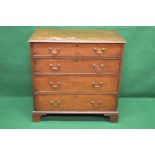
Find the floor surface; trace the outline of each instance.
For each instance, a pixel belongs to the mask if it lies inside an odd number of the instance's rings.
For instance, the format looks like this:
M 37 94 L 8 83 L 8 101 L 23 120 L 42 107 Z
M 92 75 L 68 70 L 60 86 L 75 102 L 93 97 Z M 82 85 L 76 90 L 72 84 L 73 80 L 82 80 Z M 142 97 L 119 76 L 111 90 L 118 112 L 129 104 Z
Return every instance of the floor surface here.
M 129 128 L 140 128 L 144 129 L 149 128 L 155 128 L 155 98 L 120 98 L 119 101 L 119 107 L 118 109 L 120 114 L 118 123 L 113 123 L 109 122 L 102 116 L 98 116 L 90 115 L 92 116 L 82 115 L 72 115 L 58 116 L 60 115 L 54 116 L 50 116 L 42 118 L 42 121 L 38 123 L 32 122 L 32 98 L 30 97 L 15 97 L 9 98 L 5 97 L 1 97 L 0 100 L 0 128 L 7 129 L 11 128 L 20 129 L 26 128 L 30 129 L 34 128 L 41 129 L 49 129 L 54 128 L 59 129 L 75 129 L 79 128 L 86 129 L 101 129 L 108 128 L 112 129 L 115 128 L 119 129 L 120 128 L 124 129 Z

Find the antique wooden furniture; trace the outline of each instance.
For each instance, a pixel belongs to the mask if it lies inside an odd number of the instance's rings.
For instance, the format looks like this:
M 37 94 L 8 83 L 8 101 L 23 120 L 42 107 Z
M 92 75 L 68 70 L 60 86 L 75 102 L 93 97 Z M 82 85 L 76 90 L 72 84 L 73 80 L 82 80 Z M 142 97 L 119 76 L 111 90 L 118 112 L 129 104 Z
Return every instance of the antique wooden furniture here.
M 33 120 L 36 122 L 40 121 L 40 116 L 48 114 L 102 114 L 108 117 L 111 122 L 117 122 L 118 118 L 118 113 L 117 109 L 119 93 L 121 69 L 123 51 L 125 40 L 114 31 L 102 30 L 78 29 L 57 28 L 57 29 L 52 28 L 50 29 L 37 29 L 32 35 L 29 41 L 30 42 L 31 54 L 32 72 L 34 103 Z

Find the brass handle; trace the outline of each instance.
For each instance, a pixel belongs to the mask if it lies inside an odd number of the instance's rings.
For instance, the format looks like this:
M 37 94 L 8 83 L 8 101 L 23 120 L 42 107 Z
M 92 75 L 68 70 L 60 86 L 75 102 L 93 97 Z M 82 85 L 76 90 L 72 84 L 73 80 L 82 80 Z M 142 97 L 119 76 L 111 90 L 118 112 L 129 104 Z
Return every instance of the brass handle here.
M 96 48 L 93 48 L 93 52 L 94 50 L 96 54 L 103 54 L 105 52 L 106 48 L 98 48 L 100 49 Z
M 98 65 L 100 64 L 93 64 L 92 67 L 95 68 L 93 69 L 98 71 L 103 69 L 104 68 L 104 64 Z
M 57 55 L 59 52 L 60 48 L 55 48 L 49 47 L 48 49 L 51 54 L 53 55 Z
M 50 104 L 55 107 L 58 107 L 60 105 L 61 101 L 59 100 L 50 100 Z
M 94 88 L 101 88 L 99 87 L 103 86 L 103 82 L 99 82 L 97 85 L 95 82 L 90 83 L 92 84 Z
M 60 87 L 61 83 L 62 82 L 57 82 L 55 83 L 51 81 L 49 83 L 52 88 L 54 89 L 58 89 Z
M 92 100 L 91 102 L 90 100 L 91 105 L 96 106 L 100 106 L 102 103 L 102 101 L 96 101 Z
M 56 65 L 51 64 L 49 65 L 52 71 L 53 70 L 59 70 L 61 66 L 60 64 L 54 64 Z

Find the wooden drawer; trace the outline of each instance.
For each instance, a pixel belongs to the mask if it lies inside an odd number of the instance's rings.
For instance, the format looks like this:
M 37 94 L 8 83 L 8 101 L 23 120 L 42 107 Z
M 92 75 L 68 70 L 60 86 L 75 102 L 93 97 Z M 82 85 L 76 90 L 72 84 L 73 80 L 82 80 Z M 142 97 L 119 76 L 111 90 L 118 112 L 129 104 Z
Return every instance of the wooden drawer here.
M 43 74 L 50 73 L 119 73 L 120 60 L 92 60 L 74 59 L 34 59 L 33 62 L 34 68 L 34 72 L 37 73 L 45 73 Z
M 71 93 L 69 94 L 76 93 L 85 93 L 92 94 L 96 93 L 100 94 L 105 93 L 115 93 L 117 92 L 118 78 L 117 76 L 96 76 L 92 77 L 84 76 L 45 76 L 35 76 L 34 78 L 35 90 L 36 92 L 40 92 L 44 93 L 48 92 L 53 93 Z
M 117 105 L 116 102 L 116 96 L 114 95 L 75 95 L 36 95 L 35 98 L 35 110 L 42 111 L 111 111 L 116 110 Z
M 33 55 L 42 56 L 87 56 L 85 57 L 94 56 L 112 57 L 118 57 L 121 55 L 121 51 L 122 45 L 120 44 L 77 44 L 71 43 L 73 44 L 61 43 L 34 43 L 33 46 L 33 51 L 32 49 Z

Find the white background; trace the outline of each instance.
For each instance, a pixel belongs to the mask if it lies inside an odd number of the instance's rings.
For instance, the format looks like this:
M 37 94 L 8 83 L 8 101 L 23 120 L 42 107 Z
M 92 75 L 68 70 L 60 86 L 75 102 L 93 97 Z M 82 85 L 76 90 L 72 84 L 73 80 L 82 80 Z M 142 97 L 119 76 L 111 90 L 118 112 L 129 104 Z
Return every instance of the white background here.
M 54 26 L 52 25 L 59 26 L 70 26 L 75 25 L 79 26 L 86 25 L 91 25 L 89 26 L 96 25 L 100 26 L 111 25 L 111 26 L 118 25 L 116 26 L 124 25 L 128 26 L 135 25 L 155 25 L 155 11 L 154 13 L 155 7 L 153 0 L 0 0 L 0 25 L 24 25 L 22 26 L 31 25 L 47 26 L 49 25 Z
M 45 0 L 41 1 L 37 0 L 0 0 L 0 25 L 3 26 L 155 26 L 155 9 L 154 1 L 148 0 L 111 0 L 61 0 Z M 146 154 L 150 155 L 155 154 L 155 134 L 154 130 L 101 130 L 103 129 L 97 130 L 76 130 L 36 130 L 0 130 L 0 155 L 29 155 L 31 154 L 36 155 L 50 154 L 57 155 L 61 154 L 65 155 L 105 155 L 116 154 L 123 155 Z
M 0 154 L 3 155 L 31 155 L 48 155 L 46 154 L 53 155 L 91 155 L 120 155 L 154 155 L 155 153 L 154 144 L 155 146 L 155 134 L 154 130 L 119 130 L 121 129 L 113 130 L 104 130 L 100 129 L 92 130 L 85 130 L 79 129 L 69 130 L 71 129 L 65 130 L 58 129 L 46 130 L 28 130 L 22 129 L 24 130 L 15 130 L 9 131 L 11 130 L 0 131 Z

